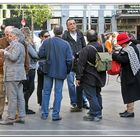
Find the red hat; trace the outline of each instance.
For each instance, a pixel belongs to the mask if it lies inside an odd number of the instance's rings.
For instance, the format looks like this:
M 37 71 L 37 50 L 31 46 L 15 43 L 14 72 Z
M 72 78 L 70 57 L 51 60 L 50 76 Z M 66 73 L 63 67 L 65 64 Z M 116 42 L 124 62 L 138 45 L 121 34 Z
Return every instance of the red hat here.
M 117 37 L 117 44 L 120 45 L 125 43 L 129 41 L 130 41 L 130 39 L 128 35 L 129 34 L 124 33 L 120 33 Z

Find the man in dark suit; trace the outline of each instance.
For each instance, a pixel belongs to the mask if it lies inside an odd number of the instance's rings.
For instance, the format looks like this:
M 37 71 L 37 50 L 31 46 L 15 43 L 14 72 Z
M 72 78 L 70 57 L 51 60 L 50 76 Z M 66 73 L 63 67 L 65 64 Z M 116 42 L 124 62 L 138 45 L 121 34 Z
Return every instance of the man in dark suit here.
M 73 57 L 76 57 L 77 53 L 84 47 L 86 46 L 86 45 L 83 33 L 77 29 L 75 20 L 71 18 L 70 18 L 66 21 L 67 29 L 64 33 L 62 38 L 67 41 L 68 41 L 71 47 L 73 53 Z M 82 87 L 80 86 L 75 88 L 75 83 L 74 85 L 75 77 L 75 73 L 73 68 L 72 70 L 67 76 L 67 81 L 69 93 L 71 105 L 72 105 L 71 110 L 71 112 L 81 112 L 82 110 L 83 104 L 83 100 L 82 95 L 83 97 L 82 91 Z M 84 101 L 85 108 L 86 106 L 88 109 L 87 103 L 84 99 L 85 103 Z

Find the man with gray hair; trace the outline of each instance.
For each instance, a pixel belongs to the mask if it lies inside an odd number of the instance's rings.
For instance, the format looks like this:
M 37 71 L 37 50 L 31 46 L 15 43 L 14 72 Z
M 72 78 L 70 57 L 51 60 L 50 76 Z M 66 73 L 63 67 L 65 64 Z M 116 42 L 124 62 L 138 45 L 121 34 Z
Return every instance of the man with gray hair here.
M 64 80 L 69 72 L 70 72 L 72 64 L 72 52 L 70 46 L 68 42 L 61 39 L 63 31 L 63 30 L 62 26 L 56 25 L 58 26 L 55 26 L 53 31 L 54 31 L 55 36 L 51 38 L 46 39 L 43 43 L 39 50 L 39 57 L 42 59 L 46 59 L 46 55 L 49 54 L 48 57 L 49 64 L 47 65 L 48 69 L 47 75 L 46 73 L 44 76 L 44 81 L 42 97 L 42 106 L 41 110 L 42 110 L 41 114 L 41 118 L 45 120 L 46 119 L 48 118 L 49 110 L 49 104 L 51 92 L 53 85 L 53 79 L 55 83 L 55 93 L 54 91 L 55 96 L 53 105 L 52 120 L 55 121 L 61 120 L 60 111 L 61 108 L 62 92 Z M 50 52 L 47 52 L 48 51 Z
M 25 54 L 25 49 L 23 45 L 19 42 L 20 36 L 22 36 L 22 32 L 17 28 L 13 28 L 9 34 L 8 37 L 9 43 L 10 45 L 5 49 L 4 49 L 0 51 L 4 53 L 5 62 L 4 69 L 5 76 L 4 74 L 4 79 L 6 94 L 8 98 L 8 114 L 7 118 L 3 121 L 0 122 L 0 124 L 5 125 L 10 125 L 14 123 L 15 122 L 20 123 L 24 123 L 25 121 L 25 104 L 23 92 L 23 87 L 22 80 L 24 80 L 26 79 L 26 75 L 24 66 Z M 18 111 L 19 118 L 16 121 L 16 111 Z

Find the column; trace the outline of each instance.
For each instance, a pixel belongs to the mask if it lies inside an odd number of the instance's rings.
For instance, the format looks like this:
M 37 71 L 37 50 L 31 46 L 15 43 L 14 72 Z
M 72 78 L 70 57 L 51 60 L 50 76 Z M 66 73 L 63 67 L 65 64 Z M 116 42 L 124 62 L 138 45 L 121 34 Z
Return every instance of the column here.
M 84 5 L 83 14 L 83 32 L 85 33 L 87 30 L 87 20 L 86 15 L 87 7 L 88 6 Z
M 111 20 L 112 32 L 116 32 L 117 30 L 117 21 L 115 17 L 116 13 L 116 6 L 114 6 L 114 10 L 112 10 L 112 16 Z
M 62 5 L 61 8 L 61 23 L 63 27 L 64 31 L 65 30 L 67 29 L 66 25 L 66 21 L 69 17 L 69 5 Z
M 104 16 L 104 12 L 105 6 L 104 5 L 100 5 L 100 8 L 98 12 L 98 31 L 99 29 L 98 33 L 100 34 L 104 33 L 104 23 L 105 25 Z
M 92 29 L 91 28 L 91 4 L 89 4 L 88 9 L 88 30 Z

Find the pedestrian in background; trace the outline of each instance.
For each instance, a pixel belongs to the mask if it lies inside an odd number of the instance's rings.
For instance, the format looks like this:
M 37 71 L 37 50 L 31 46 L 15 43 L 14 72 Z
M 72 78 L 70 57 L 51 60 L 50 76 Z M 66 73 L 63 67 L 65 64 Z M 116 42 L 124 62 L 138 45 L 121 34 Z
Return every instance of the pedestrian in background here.
M 136 44 L 132 43 L 128 35 L 129 34 L 124 33 L 120 33 L 117 37 L 117 44 L 121 46 L 122 48 L 119 53 L 115 53 L 115 51 L 112 55 L 112 58 L 117 61 L 121 64 L 121 72 L 120 76 L 121 80 L 121 88 L 122 96 L 124 104 L 127 104 L 126 109 L 123 113 L 120 113 L 120 117 L 126 117 L 124 118 L 130 117 L 134 117 L 134 102 L 138 100 L 140 100 L 140 93 L 139 89 L 140 86 L 137 80 L 137 78 L 140 78 L 140 77 L 137 77 L 137 74 L 140 69 L 140 63 L 139 58 L 140 58 L 138 50 L 135 45 Z
M 110 34 L 108 34 L 106 38 L 105 45 L 105 47 L 109 53 L 112 53 L 113 48 L 112 45 L 112 35 Z
M 27 80 L 25 80 L 23 84 L 24 84 L 24 92 L 25 104 L 26 114 L 35 114 L 35 112 L 33 110 L 29 109 L 29 100 L 34 91 L 35 87 L 35 76 L 37 65 L 38 54 L 36 50 L 35 45 L 33 42 L 32 35 L 30 29 L 28 27 L 24 27 L 22 28 L 21 29 L 21 30 L 25 37 L 25 44 L 26 44 L 29 56 L 29 70 L 26 75 L 27 76 Z

